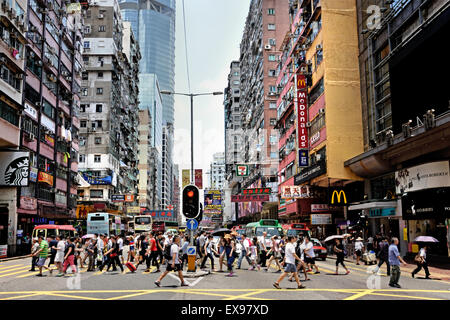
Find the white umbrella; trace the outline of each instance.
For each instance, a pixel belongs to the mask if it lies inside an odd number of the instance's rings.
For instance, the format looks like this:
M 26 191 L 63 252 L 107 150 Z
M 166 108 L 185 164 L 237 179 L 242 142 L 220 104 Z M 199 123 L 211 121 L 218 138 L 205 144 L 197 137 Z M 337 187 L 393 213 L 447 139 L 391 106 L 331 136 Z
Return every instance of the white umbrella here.
M 327 237 L 324 241 L 326 242 L 336 239 L 342 239 L 345 237 L 342 235 L 335 235 Z
M 414 242 L 433 242 L 435 243 L 440 242 L 438 240 L 433 237 L 429 236 L 420 236 L 416 238 L 415 237 Z

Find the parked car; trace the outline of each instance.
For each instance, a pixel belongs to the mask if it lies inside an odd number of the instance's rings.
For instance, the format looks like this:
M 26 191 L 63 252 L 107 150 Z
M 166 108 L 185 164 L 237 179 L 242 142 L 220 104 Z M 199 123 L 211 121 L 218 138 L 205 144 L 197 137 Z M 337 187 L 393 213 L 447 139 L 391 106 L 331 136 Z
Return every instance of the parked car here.
M 312 241 L 314 245 L 313 248 L 316 258 L 320 258 L 324 261 L 326 260 L 327 256 L 327 249 L 323 246 L 319 240 L 315 238 L 311 238 L 311 242 Z

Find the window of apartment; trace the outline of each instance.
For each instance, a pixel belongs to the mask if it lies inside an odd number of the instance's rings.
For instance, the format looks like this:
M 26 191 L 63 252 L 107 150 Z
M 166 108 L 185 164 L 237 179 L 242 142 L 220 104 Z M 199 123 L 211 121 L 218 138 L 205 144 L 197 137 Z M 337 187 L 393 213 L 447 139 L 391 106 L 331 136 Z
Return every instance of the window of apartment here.
M 101 155 L 94 155 L 94 162 L 96 163 L 100 163 L 101 161 Z
M 96 112 L 101 113 L 102 111 L 102 104 L 97 104 L 96 107 Z
M 103 190 L 101 189 L 99 190 L 90 190 L 90 197 L 93 198 L 103 198 Z
M 82 72 L 82 80 L 88 80 L 88 72 Z
M 276 102 L 270 102 L 269 104 L 269 108 L 272 109 L 277 109 L 277 107 Z
M 274 46 L 276 46 L 276 39 L 274 38 L 270 38 L 268 39 L 269 45 Z
M 44 99 L 43 101 L 42 112 L 50 118 L 53 119 L 55 118 L 56 112 L 55 108 L 48 102 Z
M 97 120 L 96 123 L 97 123 L 97 127 L 102 128 L 102 120 Z
M 268 56 L 268 60 L 271 61 L 276 61 L 276 55 L 271 54 Z
M 324 89 L 324 85 L 323 78 L 322 79 L 318 81 L 318 82 L 312 90 L 311 90 L 309 98 L 310 98 L 310 104 L 313 104 L 317 99 L 323 93 Z
M 104 25 L 100 25 L 98 29 L 99 32 L 105 32 L 106 30 L 106 26 Z
M 82 88 L 81 90 L 82 96 L 88 96 L 88 88 Z
M 87 121 L 85 120 L 81 120 L 80 123 L 80 128 L 86 128 L 87 126 Z
M 234 94 L 239 94 L 240 92 L 239 88 L 238 90 L 237 88 L 235 91 L 234 89 Z
M 234 97 L 234 102 L 237 103 L 241 100 L 240 99 L 239 97 Z
M 80 107 L 80 112 L 84 113 L 85 111 L 86 113 L 86 109 L 87 105 L 85 104 L 81 104 Z
M 90 34 L 91 32 L 91 26 L 85 26 L 84 29 L 84 33 L 86 34 Z
M 235 72 L 234 71 L 233 76 L 239 76 L 240 75 L 239 72 Z
M 83 62 L 87 64 L 89 63 L 89 56 L 83 56 Z
M 321 50 L 317 50 L 315 57 L 315 65 L 316 67 L 321 64 L 321 63 L 323 60 L 323 49 L 319 49 Z
M 273 159 L 277 159 L 278 157 L 278 152 L 271 152 L 270 154 L 270 158 Z
M 91 18 L 91 10 L 87 10 L 86 13 L 86 18 Z
M 101 144 L 101 137 L 95 137 L 94 142 L 96 144 Z
M 276 77 L 276 70 L 269 70 L 268 75 L 271 77 Z
M 98 72 L 97 77 L 99 78 L 103 78 L 103 72 Z
M 103 93 L 103 88 L 97 88 L 96 91 L 97 95 L 102 95 Z
M 268 30 L 276 30 L 275 24 L 268 24 Z
M 271 118 L 270 120 L 270 124 L 271 126 L 275 126 L 277 121 L 276 118 Z
M 269 92 L 277 92 L 277 90 L 276 86 L 269 86 Z
M 84 41 L 83 47 L 86 48 L 90 48 L 90 41 Z
M 275 15 L 275 9 L 273 8 L 269 8 L 268 11 L 268 15 Z
M 80 163 L 84 163 L 85 161 L 86 156 L 83 154 L 79 154 L 79 161 Z
M 234 85 L 239 85 L 240 83 L 240 81 L 238 80 L 236 80 L 234 81 L 233 82 Z

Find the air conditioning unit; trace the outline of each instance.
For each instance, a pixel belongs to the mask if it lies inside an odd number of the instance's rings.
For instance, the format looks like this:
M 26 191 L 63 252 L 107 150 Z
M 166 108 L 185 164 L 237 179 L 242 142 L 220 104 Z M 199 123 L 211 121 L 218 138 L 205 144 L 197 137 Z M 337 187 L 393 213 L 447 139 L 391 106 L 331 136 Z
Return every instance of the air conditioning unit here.
M 265 49 L 268 50 L 272 49 L 271 48 L 271 45 L 267 44 L 266 46 L 265 44 Z
M 32 133 L 28 133 L 25 137 L 26 141 L 30 142 L 35 140 L 35 135 Z
M 23 80 L 23 74 L 16 74 L 16 78 L 20 80 Z
M 68 81 L 72 81 L 72 77 L 70 76 L 68 76 L 64 78 Z
M 319 44 L 316 46 L 316 50 L 321 50 L 323 48 L 322 45 L 323 44 Z
M 98 18 L 101 19 L 105 18 L 104 17 L 104 15 L 102 14 L 98 14 Z
M 305 67 L 301 67 L 300 70 L 301 73 L 307 73 L 307 68 Z
M 308 122 L 306 123 L 306 127 L 309 127 L 307 128 L 311 127 L 312 123 L 311 125 L 311 122 Z
M 41 105 L 41 102 L 37 102 L 34 104 L 38 107 L 41 107 L 42 103 Z
M 324 112 L 325 114 L 325 109 L 324 108 L 320 108 L 319 111 L 319 113 L 323 114 Z
M 0 62 L 6 64 L 7 62 L 7 58 L 3 56 L 1 57 L 0 58 Z
M 52 193 L 56 193 L 56 188 L 50 188 L 49 192 L 50 191 Z

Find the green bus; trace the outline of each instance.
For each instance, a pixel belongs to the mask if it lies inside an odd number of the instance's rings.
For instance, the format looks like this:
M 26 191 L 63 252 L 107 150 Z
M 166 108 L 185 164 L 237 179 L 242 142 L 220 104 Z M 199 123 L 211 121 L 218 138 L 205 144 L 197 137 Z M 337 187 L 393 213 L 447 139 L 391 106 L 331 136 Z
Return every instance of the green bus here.
M 267 232 L 266 238 L 270 238 L 275 235 L 281 237 L 283 233 L 282 225 L 277 220 L 271 219 L 261 219 L 260 221 L 247 224 L 245 227 L 245 232 L 247 237 L 251 238 L 261 236 L 263 235 L 263 232 Z

